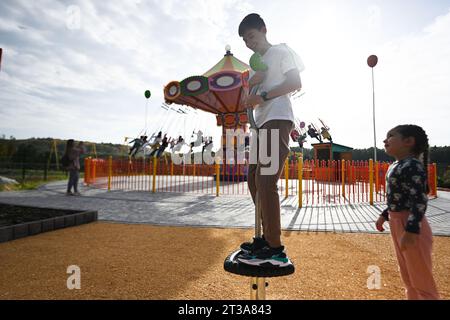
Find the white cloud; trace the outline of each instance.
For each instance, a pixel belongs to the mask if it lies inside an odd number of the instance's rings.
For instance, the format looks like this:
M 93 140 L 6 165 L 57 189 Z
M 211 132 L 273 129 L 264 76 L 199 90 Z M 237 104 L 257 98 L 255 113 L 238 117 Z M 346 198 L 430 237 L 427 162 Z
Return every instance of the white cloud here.
M 422 31 L 390 37 L 386 26 L 389 22 L 382 5 L 352 6 L 348 3 L 304 1 L 278 1 L 274 2 L 248 1 L 174 1 L 109 1 L 95 2 L 86 0 L 58 2 L 48 1 L 32 2 L 23 1 L 5 1 L 0 4 L 0 45 L 4 50 L 0 82 L 0 133 L 19 137 L 50 136 L 98 141 L 122 142 L 124 136 L 137 135 L 145 125 L 145 107 L 144 90 L 151 89 L 152 97 L 148 102 L 148 130 L 173 125 L 174 135 L 210 123 L 206 130 L 217 137 L 219 131 L 212 116 L 192 115 L 185 118 L 167 113 L 159 107 L 163 100 L 163 86 L 170 81 L 205 72 L 221 58 L 226 44 L 230 44 L 236 57 L 246 62 L 251 54 L 237 34 L 238 23 L 249 12 L 260 12 L 267 24 L 269 40 L 274 43 L 286 42 L 300 53 L 307 67 L 302 76 L 306 94 L 295 102 L 297 116 L 308 122 L 321 118 L 326 121 L 336 142 L 356 147 L 372 146 L 371 89 L 370 70 L 365 62 L 368 55 L 377 54 L 380 60 L 376 73 L 378 147 L 382 145 L 380 136 L 392 126 L 402 122 L 421 123 L 429 133 L 432 143 L 439 145 L 449 144 L 448 109 L 446 104 L 450 97 L 446 86 L 449 82 L 450 14 L 444 14 L 431 23 L 421 27 Z M 67 22 L 74 17 L 66 10 L 72 4 L 80 9 L 80 28 L 67 28 Z
M 450 129 L 448 123 L 450 116 L 450 92 L 447 87 L 450 82 L 450 62 L 448 58 L 450 54 L 450 11 L 447 14 L 439 17 L 420 34 L 411 35 L 401 39 L 395 43 L 389 42 L 379 49 L 384 61 L 380 62 L 378 73 L 378 89 L 380 109 L 380 118 L 385 120 L 379 125 L 385 132 L 394 125 L 402 123 L 415 123 L 423 126 L 430 138 L 433 145 L 442 145 L 449 144 Z
M 366 65 L 366 58 L 371 54 L 378 54 L 379 62 L 375 69 L 377 147 L 383 147 L 382 142 L 387 131 L 395 125 L 403 123 L 413 123 L 422 125 L 429 135 L 431 145 L 448 145 L 450 130 L 447 124 L 450 114 L 448 103 L 450 96 L 447 85 L 450 81 L 450 67 L 448 58 L 450 53 L 450 12 L 439 17 L 420 32 L 412 33 L 387 41 L 374 40 L 375 45 L 365 38 L 366 28 L 354 33 L 342 27 L 324 28 L 320 31 L 311 33 L 310 38 L 305 40 L 305 61 L 307 68 L 303 77 L 306 94 L 296 102 L 298 117 L 318 122 L 317 118 L 325 119 L 336 142 L 355 147 L 373 146 L 372 103 L 372 89 L 370 68 Z

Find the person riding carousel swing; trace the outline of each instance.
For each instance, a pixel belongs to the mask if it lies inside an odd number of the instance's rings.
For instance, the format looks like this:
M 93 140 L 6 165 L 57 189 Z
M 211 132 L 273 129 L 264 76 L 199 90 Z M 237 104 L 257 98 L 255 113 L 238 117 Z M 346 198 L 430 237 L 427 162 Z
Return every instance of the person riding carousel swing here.
M 320 135 L 316 129 L 313 124 L 309 124 L 311 125 L 308 125 L 308 132 L 307 130 L 308 135 L 312 138 L 316 138 L 320 143 L 322 143 L 322 139 Z
M 167 136 L 167 134 L 165 134 L 163 140 L 162 138 L 161 144 L 157 150 L 156 155 L 157 158 L 159 158 L 163 153 L 167 147 L 171 142 L 173 140 L 172 138 L 168 139 Z M 152 155 L 151 153 L 150 157 Z
M 158 152 L 160 146 L 163 140 L 162 135 L 162 131 L 159 131 L 158 133 L 152 142 L 149 143 L 151 147 L 151 151 L 149 156 L 151 157 L 157 152 Z M 166 138 L 166 134 L 165 133 L 164 138 Z
M 291 134 L 290 134 L 293 141 L 298 143 L 300 148 L 303 148 L 304 143 L 306 142 L 307 134 L 308 133 L 304 133 L 302 134 L 296 129 L 295 129 L 291 131 Z
M 321 134 L 323 138 L 328 140 L 333 143 L 332 138 L 329 132 L 330 128 L 327 126 L 325 124 L 321 119 L 319 119 L 323 126 L 322 128 L 321 126 Z
M 145 144 L 147 141 L 147 136 L 140 136 L 140 137 L 133 140 L 129 142 L 129 144 L 133 143 L 133 145 L 130 149 L 129 152 L 129 156 L 134 158 L 139 151 Z
M 194 147 L 198 147 L 202 145 L 203 141 L 203 132 L 200 130 L 199 130 L 196 132 L 194 131 L 191 137 L 192 138 L 193 138 L 195 134 L 196 136 L 195 140 L 190 143 L 190 148 L 191 152 Z
M 303 149 L 303 146 L 306 141 L 307 135 L 307 133 L 302 131 L 305 125 L 305 123 L 300 121 L 296 119 L 295 127 L 296 128 L 291 131 L 290 135 L 293 141 L 298 143 L 300 148 Z
M 148 99 L 150 98 L 151 94 L 150 90 L 146 90 L 144 93 L 145 99 L 146 97 L 145 114 L 145 128 L 140 132 L 139 137 L 134 139 L 127 144 L 133 144 L 129 151 L 128 155 L 130 159 L 135 157 L 136 155 L 140 150 L 145 148 L 145 147 L 148 143 L 146 134 L 147 130 L 147 119 Z M 125 137 L 125 142 L 129 138 Z M 142 132 L 145 130 L 144 134 L 142 136 Z

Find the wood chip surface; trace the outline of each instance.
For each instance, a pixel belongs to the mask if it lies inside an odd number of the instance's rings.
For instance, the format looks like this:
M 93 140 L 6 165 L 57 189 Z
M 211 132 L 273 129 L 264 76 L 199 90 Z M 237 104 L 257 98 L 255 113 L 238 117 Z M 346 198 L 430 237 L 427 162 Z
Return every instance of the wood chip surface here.
M 251 240 L 253 229 L 234 229 L 173 227 L 96 222 L 90 224 L 59 230 L 0 244 L 0 299 L 227 299 L 238 300 L 250 298 L 250 278 L 229 274 L 223 270 L 224 259 L 244 241 Z M 404 293 L 391 241 L 390 235 L 338 233 L 311 233 L 292 231 L 284 231 L 283 241 L 287 248 L 287 253 L 296 266 L 295 274 L 279 278 L 266 278 L 270 284 L 266 291 L 267 299 L 297 300 L 302 299 L 404 299 Z M 450 237 L 434 237 L 434 274 L 442 299 L 450 299 Z M 69 265 L 78 265 L 81 271 L 81 290 L 68 290 L 67 285 Z M 381 271 L 381 289 L 368 290 L 367 283 L 370 274 L 366 272 L 369 266 L 378 266 Z

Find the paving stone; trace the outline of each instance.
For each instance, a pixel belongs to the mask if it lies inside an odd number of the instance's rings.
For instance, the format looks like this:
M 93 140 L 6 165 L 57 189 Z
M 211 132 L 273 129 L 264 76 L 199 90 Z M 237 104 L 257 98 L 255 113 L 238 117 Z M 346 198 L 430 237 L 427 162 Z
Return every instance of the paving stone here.
M 114 221 L 128 223 L 143 223 L 163 225 L 181 225 L 235 228 L 246 227 L 251 228 L 254 224 L 254 207 L 250 195 L 222 195 L 216 198 L 214 194 L 186 193 L 171 193 L 167 192 L 153 193 L 146 191 L 122 191 L 114 190 L 109 192 L 103 189 L 97 189 L 81 186 L 82 197 L 65 197 L 66 182 L 55 182 L 46 185 L 37 190 L 16 192 L 0 192 L 0 201 L 7 203 L 87 211 L 91 210 L 99 212 L 88 214 L 83 218 L 85 222 L 98 220 L 105 221 Z M 375 222 L 378 216 L 384 208 L 384 203 L 378 203 L 374 206 L 364 203 L 350 205 L 342 203 L 326 203 L 310 205 L 304 202 L 304 208 L 297 208 L 298 198 L 293 195 L 285 199 L 280 196 L 281 206 L 281 220 L 283 229 L 300 230 L 322 230 L 341 232 L 375 232 Z M 441 235 L 450 235 L 450 193 L 439 192 L 437 199 L 430 200 L 427 216 L 434 233 Z M 74 225 L 80 222 L 76 217 L 68 218 L 54 220 L 54 229 L 62 228 L 66 225 Z M 52 227 L 46 225 L 43 229 Z M 386 223 L 385 228 L 389 230 Z

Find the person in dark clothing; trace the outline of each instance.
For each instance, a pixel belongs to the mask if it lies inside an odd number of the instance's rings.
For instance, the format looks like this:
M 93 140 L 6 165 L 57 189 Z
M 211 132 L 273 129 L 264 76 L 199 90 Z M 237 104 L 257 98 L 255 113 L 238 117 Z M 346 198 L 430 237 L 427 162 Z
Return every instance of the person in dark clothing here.
M 68 157 L 69 161 L 69 165 L 65 168 L 69 171 L 69 178 L 68 182 L 66 195 L 80 195 L 78 189 L 78 185 L 80 166 L 80 155 L 84 154 L 85 150 L 83 142 L 81 140 L 77 146 L 75 146 L 75 142 L 72 138 L 67 141 L 65 152 L 64 155 Z M 72 187 L 74 192 L 72 194 Z
M 170 140 L 168 140 L 167 135 L 165 135 L 161 143 L 161 145 L 158 149 L 156 155 L 157 158 L 159 158 L 162 154 L 169 144 L 170 142 Z
M 140 136 L 140 137 L 133 140 L 129 142 L 129 144 L 133 143 L 133 145 L 130 149 L 129 154 L 129 156 L 134 157 L 143 145 L 145 142 L 145 136 Z
M 391 234 L 399 266 L 401 277 L 405 285 L 406 298 L 410 300 L 439 299 L 439 294 L 432 273 L 432 231 L 425 215 L 428 199 L 427 169 L 429 148 L 428 138 L 425 132 L 421 127 L 414 125 L 399 125 L 388 132 L 387 137 L 384 141 L 386 153 L 394 157 L 396 161 L 390 166 L 386 175 L 386 189 L 387 207 L 382 213 L 375 224 L 378 231 L 384 231 L 383 223 L 389 221 Z M 423 162 L 419 160 L 422 155 Z
M 322 139 L 320 135 L 315 128 L 312 127 L 312 125 L 308 125 L 308 132 L 307 130 L 308 135 L 312 138 L 316 138 L 320 143 L 322 143 Z

